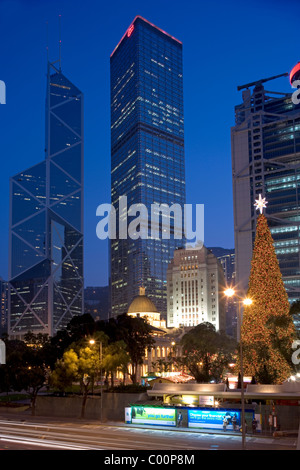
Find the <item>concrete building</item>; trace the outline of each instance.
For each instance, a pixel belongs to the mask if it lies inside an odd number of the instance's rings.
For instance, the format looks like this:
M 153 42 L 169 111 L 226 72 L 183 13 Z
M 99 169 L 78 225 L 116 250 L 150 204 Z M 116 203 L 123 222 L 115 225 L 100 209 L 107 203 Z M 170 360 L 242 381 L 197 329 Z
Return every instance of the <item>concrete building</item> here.
M 236 286 L 242 296 L 246 294 L 251 267 L 252 251 L 255 238 L 257 212 L 254 205 L 260 196 L 268 201 L 264 213 L 267 218 L 284 282 L 290 302 L 300 299 L 300 216 L 299 193 L 300 163 L 300 106 L 292 101 L 292 89 L 285 74 L 261 80 L 238 87 L 242 92 L 242 102 L 235 107 L 235 125 L 231 131 L 234 222 L 235 244 Z M 271 85 L 265 90 L 265 82 L 280 77 L 287 92 L 270 91 Z
M 138 374 L 138 380 L 141 381 L 143 377 L 150 377 L 154 375 L 164 377 L 180 377 L 182 381 L 182 377 L 181 371 L 177 369 L 171 357 L 180 356 L 182 352 L 180 344 L 180 340 L 185 333 L 184 329 L 167 328 L 165 320 L 161 318 L 161 315 L 154 304 L 145 292 L 145 288 L 140 288 L 139 295 L 134 298 L 129 307 L 127 314 L 134 317 L 138 316 L 144 318 L 152 328 L 152 336 L 155 342 L 151 348 L 145 350 L 143 362 L 139 367 Z
M 181 326 L 190 327 L 195 326 L 203 322 L 209 322 L 213 324 L 217 330 L 225 330 L 225 300 L 224 296 L 225 280 L 223 269 L 221 264 L 213 253 L 203 246 L 201 249 L 179 249 L 174 252 L 174 257 L 168 268 L 167 275 L 167 297 L 168 301 L 167 326 L 177 328 Z
M 145 295 L 145 288 L 140 287 L 139 291 L 139 295 L 134 298 L 129 307 L 127 314 L 134 317 L 141 317 L 145 319 L 150 325 L 156 328 L 166 328 L 166 321 L 160 318 L 161 316 L 153 302 Z

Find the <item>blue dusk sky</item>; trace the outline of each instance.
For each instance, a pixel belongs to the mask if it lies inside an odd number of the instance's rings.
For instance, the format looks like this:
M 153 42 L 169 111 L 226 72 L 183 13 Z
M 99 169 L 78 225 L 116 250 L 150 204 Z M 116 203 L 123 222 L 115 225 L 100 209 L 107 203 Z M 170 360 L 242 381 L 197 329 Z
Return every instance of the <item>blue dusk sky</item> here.
M 287 72 L 300 60 L 299 26 L 300 2 L 296 0 L 225 1 L 179 0 L 126 1 L 116 0 L 109 2 L 90 0 L 0 0 L 0 80 L 5 80 L 7 91 L 7 104 L 0 106 L 0 152 L 1 158 L 0 187 L 1 209 L 0 244 L 0 277 L 8 278 L 9 178 L 44 159 L 46 70 L 47 66 L 46 43 L 48 21 L 49 57 L 51 61 L 58 59 L 59 19 L 61 14 L 62 71 L 85 95 L 85 176 L 85 286 L 103 286 L 108 284 L 108 243 L 96 238 L 96 209 L 99 204 L 110 202 L 110 55 L 137 14 L 141 16 L 183 42 L 184 79 L 185 142 L 187 204 L 205 204 L 205 246 L 234 247 L 230 131 L 234 123 L 234 106 L 241 102 L 241 92 L 237 92 L 237 86 L 263 78 Z M 267 90 L 290 92 L 291 88 L 287 77 L 267 83 Z

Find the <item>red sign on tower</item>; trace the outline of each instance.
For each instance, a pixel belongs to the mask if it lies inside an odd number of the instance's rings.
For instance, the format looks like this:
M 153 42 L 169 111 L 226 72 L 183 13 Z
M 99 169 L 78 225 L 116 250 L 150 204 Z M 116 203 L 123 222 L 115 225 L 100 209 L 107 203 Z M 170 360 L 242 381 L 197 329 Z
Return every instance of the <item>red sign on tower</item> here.
M 127 37 L 130 37 L 134 29 L 134 24 L 132 24 L 128 29 L 127 33 Z

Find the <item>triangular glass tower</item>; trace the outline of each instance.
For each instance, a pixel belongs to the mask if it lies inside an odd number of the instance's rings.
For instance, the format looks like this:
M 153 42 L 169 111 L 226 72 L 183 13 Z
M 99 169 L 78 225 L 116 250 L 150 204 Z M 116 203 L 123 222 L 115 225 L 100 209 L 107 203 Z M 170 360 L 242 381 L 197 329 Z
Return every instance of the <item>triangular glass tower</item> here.
M 83 294 L 84 290 L 83 277 L 83 93 L 69 81 L 56 66 L 56 62 L 48 64 L 46 104 L 46 133 L 45 160 L 11 178 L 10 185 L 10 205 L 9 310 L 9 324 L 8 331 L 10 338 L 21 338 L 29 331 L 36 333 L 45 333 L 52 336 L 59 330 L 65 327 L 72 317 L 83 313 Z

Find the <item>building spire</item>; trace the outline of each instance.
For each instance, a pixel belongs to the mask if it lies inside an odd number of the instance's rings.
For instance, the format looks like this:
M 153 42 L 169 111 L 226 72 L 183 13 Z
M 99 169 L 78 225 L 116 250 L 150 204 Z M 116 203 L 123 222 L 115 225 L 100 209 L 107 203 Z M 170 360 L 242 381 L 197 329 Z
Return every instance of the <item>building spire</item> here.
M 145 287 L 139 287 L 139 295 L 141 296 L 145 295 Z

